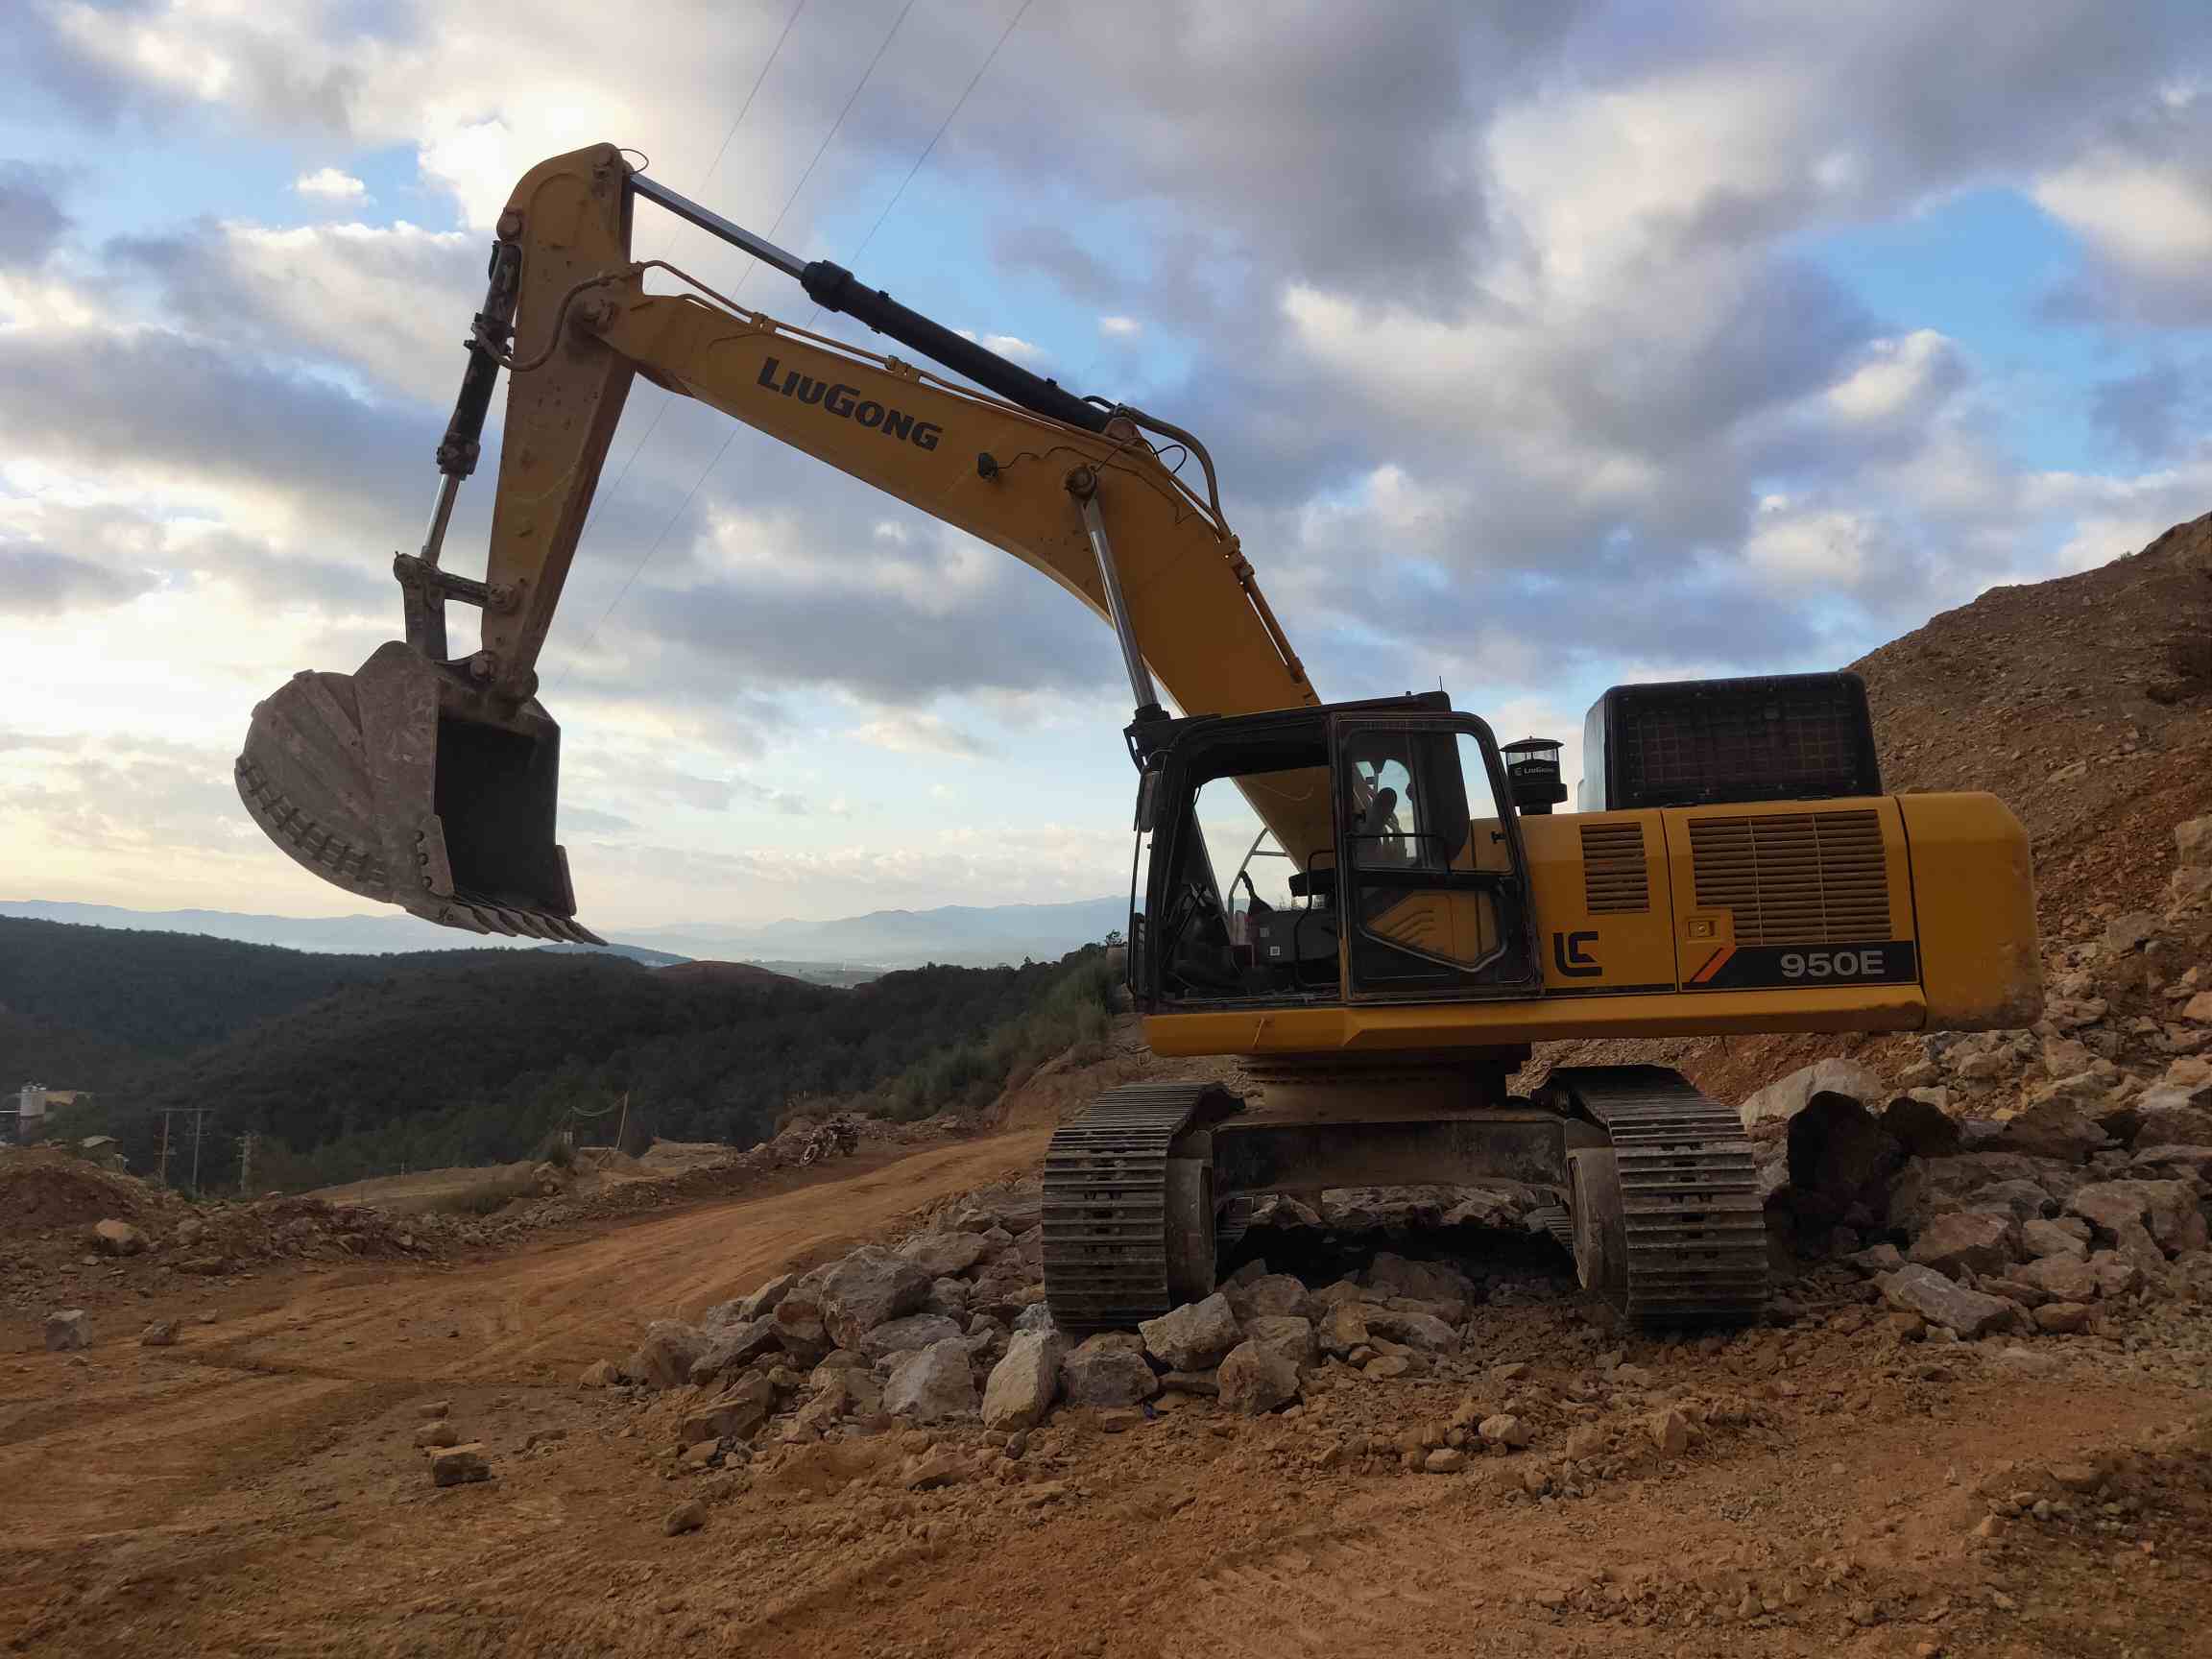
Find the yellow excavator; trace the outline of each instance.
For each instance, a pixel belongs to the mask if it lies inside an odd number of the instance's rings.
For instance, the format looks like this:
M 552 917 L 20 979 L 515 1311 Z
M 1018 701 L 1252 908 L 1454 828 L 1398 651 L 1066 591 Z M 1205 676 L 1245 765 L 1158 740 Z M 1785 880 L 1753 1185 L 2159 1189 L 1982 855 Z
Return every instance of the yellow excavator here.
M 291 857 L 347 890 L 460 928 L 588 943 L 555 831 L 559 730 L 536 698 L 538 661 L 633 377 L 697 398 L 1022 560 L 1102 616 L 1117 636 L 1137 709 L 1124 736 L 1139 772 L 1127 978 L 1152 1048 L 1164 1056 L 1243 1055 L 1256 1098 L 1199 1083 L 1115 1089 L 1057 1131 L 1046 1169 L 1045 1278 L 1056 1323 L 1076 1334 L 1129 1325 L 1211 1290 L 1218 1254 L 1258 1193 L 1506 1178 L 1556 1195 L 1540 1218 L 1571 1252 L 1580 1281 L 1635 1322 L 1669 1325 L 1754 1318 L 1767 1294 L 1768 1249 L 1751 1150 L 1736 1113 L 1658 1067 L 1558 1068 L 1531 1099 L 1506 1088 L 1535 1040 L 2018 1027 L 2036 1019 L 2041 995 L 2031 866 L 2021 824 L 1989 794 L 1883 793 L 1863 687 L 1847 673 L 1615 686 L 1589 712 L 1579 810 L 1567 814 L 1556 741 L 1507 744 L 1439 692 L 1330 705 L 1313 691 L 1223 514 L 1213 462 L 1197 437 L 1139 409 L 1075 395 L 903 306 L 830 261 L 805 262 L 647 177 L 608 145 L 551 158 L 525 175 L 501 216 L 422 548 L 395 558 L 406 633 L 350 674 L 302 672 L 256 708 L 235 777 L 249 811 Z M 933 366 L 864 350 L 746 309 L 664 261 L 631 258 L 632 214 L 642 201 L 729 242 Z M 485 577 L 446 570 L 442 547 L 502 368 L 511 379 Z M 446 602 L 481 609 L 480 649 L 448 654 Z

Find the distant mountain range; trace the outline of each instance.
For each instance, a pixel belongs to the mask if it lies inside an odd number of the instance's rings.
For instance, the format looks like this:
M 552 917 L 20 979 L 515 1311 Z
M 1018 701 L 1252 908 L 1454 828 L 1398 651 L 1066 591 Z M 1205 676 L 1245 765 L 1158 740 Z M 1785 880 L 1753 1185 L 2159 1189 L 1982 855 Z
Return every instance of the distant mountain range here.
M 939 907 L 921 911 L 888 910 L 826 921 L 786 920 L 759 926 L 697 924 L 629 929 L 610 939 L 614 951 L 652 967 L 698 959 L 757 962 L 796 974 L 809 967 L 843 970 L 903 968 L 931 962 L 969 966 L 1052 960 L 1126 926 L 1126 902 L 1118 897 L 1064 903 Z M 209 910 L 142 911 L 119 907 L 47 901 L 0 901 L 0 916 L 118 928 L 195 934 L 311 951 L 371 954 L 475 948 L 528 942 L 485 939 L 397 912 L 297 918 Z

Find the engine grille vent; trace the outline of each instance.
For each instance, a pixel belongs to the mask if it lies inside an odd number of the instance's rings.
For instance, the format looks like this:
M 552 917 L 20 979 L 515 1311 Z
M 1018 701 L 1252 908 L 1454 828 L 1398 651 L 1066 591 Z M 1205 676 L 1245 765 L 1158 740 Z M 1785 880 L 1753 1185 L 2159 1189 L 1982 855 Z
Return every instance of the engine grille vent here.
M 1635 822 L 1581 826 L 1580 832 L 1587 911 L 1592 914 L 1646 913 L 1649 908 L 1648 877 L 1642 826 Z
M 1864 942 L 1893 938 L 1879 815 L 1871 809 L 1797 814 L 1694 818 L 1689 822 L 1695 890 L 1698 905 L 1732 911 L 1736 942 L 1743 945 Z

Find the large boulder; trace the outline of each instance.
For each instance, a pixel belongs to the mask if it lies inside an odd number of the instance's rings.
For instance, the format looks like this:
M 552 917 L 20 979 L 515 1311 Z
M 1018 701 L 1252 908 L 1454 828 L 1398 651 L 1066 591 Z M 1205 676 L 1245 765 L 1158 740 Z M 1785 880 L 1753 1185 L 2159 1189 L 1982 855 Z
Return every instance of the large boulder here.
M 1972 1213 L 1953 1213 L 1934 1219 L 1913 1243 L 1908 1259 L 1957 1279 L 1969 1270 L 1979 1276 L 2000 1272 L 2019 1255 L 2019 1230 L 2010 1216 Z
M 2136 1103 L 2136 1115 L 2139 1126 L 2134 1139 L 2137 1146 L 2189 1144 L 2212 1147 L 2212 1112 L 2189 1103 L 2189 1097 L 2182 1090 L 2158 1087 L 2146 1092 Z
M 2100 1294 L 2101 1277 L 2082 1258 L 2059 1254 L 2042 1257 L 2014 1271 L 2010 1276 L 2059 1302 L 2081 1303 L 2092 1301 Z
M 1960 1150 L 1960 1135 L 1958 1122 L 1934 1099 L 1922 1097 L 1929 1095 L 1941 1096 L 1941 1090 L 1924 1090 L 1891 1099 L 1880 1118 L 1881 1127 L 1911 1157 L 1943 1157 Z
M 1459 1343 L 1458 1334 L 1444 1320 L 1425 1312 L 1371 1308 L 1366 1310 L 1366 1325 L 1371 1334 L 1429 1354 L 1449 1354 L 1457 1350 Z
M 2006 1180 L 1977 1188 L 1962 1200 L 1959 1207 L 1962 1212 L 2009 1217 L 2021 1222 L 2056 1214 L 2059 1207 L 2058 1202 L 2046 1188 L 2032 1181 Z
M 1916 1313 L 1933 1324 L 1941 1325 L 1964 1338 L 1978 1337 L 2004 1326 L 2014 1317 L 2012 1306 L 2006 1301 L 1963 1286 L 1926 1264 L 1909 1263 L 1882 1280 L 1883 1294 L 1892 1308 Z
M 767 1316 L 774 1311 L 779 1303 L 801 1282 L 798 1273 L 786 1273 L 773 1278 L 747 1294 L 709 1307 L 700 1317 L 700 1324 L 709 1329 L 737 1325 Z
M 962 1336 L 966 1331 L 963 1324 L 947 1315 L 923 1312 L 888 1321 L 868 1332 L 861 1339 L 858 1351 L 870 1360 L 878 1360 L 892 1355 L 913 1351 L 950 1338 Z
M 1210 1368 L 1243 1338 L 1226 1295 L 1218 1291 L 1199 1301 L 1186 1304 L 1139 1326 L 1145 1351 L 1161 1360 L 1166 1369 L 1190 1371 Z
M 774 1316 L 763 1316 L 710 1331 L 705 1349 L 692 1364 L 690 1378 L 695 1382 L 708 1382 L 730 1369 L 741 1367 L 780 1346 L 779 1327 Z
M 971 1357 L 965 1342 L 955 1336 L 912 1352 L 894 1367 L 882 1389 L 882 1409 L 927 1424 L 974 1412 L 978 1404 L 971 1368 Z
M 686 1447 L 704 1441 L 731 1438 L 751 1439 L 766 1422 L 774 1409 L 774 1389 L 768 1379 L 759 1373 L 750 1373 L 720 1397 L 688 1414 L 680 1427 L 678 1444 Z
M 1060 1389 L 1062 1363 L 1067 1354 L 1067 1341 L 1054 1331 L 1016 1332 L 1009 1343 L 1005 1357 L 991 1370 L 982 1400 L 982 1418 L 987 1429 L 1017 1431 L 1034 1427 L 1045 1418 Z
M 926 1234 L 906 1241 L 897 1252 L 900 1258 L 923 1269 L 932 1279 L 955 1276 L 966 1272 L 991 1253 L 992 1246 L 980 1231 L 951 1231 Z
M 1905 1161 L 1904 1151 L 1863 1103 L 1835 1090 L 1820 1090 L 1786 1121 L 1787 1166 L 1797 1210 L 1816 1221 L 1836 1220 L 1855 1203 L 1877 1200 L 1887 1180 Z
M 706 1353 L 710 1339 L 700 1328 L 679 1321 L 652 1321 L 637 1348 L 623 1363 L 622 1372 L 630 1381 L 656 1389 L 668 1389 L 688 1384 L 694 1363 Z
M 1353 1350 L 1371 1344 L 1371 1335 L 1367 1315 L 1372 1310 L 1371 1305 L 1353 1300 L 1343 1300 L 1329 1308 L 1321 1320 L 1317 1334 L 1320 1345 L 1329 1353 L 1339 1358 L 1347 1357 Z
M 2145 1233 L 2160 1246 L 2176 1250 L 2204 1247 L 2205 1227 L 2189 1184 L 2179 1181 L 2126 1180 L 2090 1183 L 2080 1188 L 2069 1200 L 2068 1211 L 2095 1225 L 2101 1237 L 2112 1238 L 2126 1252 L 2138 1230 Z
M 2032 1259 L 2059 1256 L 2084 1262 L 2089 1252 L 2089 1228 L 2077 1217 L 2064 1220 L 2032 1219 L 2021 1224 L 2021 1240 L 2024 1254 Z
M 1142 1354 L 1124 1346 L 1093 1346 L 1094 1337 L 1067 1355 L 1061 1365 L 1062 1387 L 1067 1405 L 1089 1407 L 1126 1407 L 1149 1399 L 1159 1392 L 1158 1381 Z
M 2170 1255 L 2207 1248 L 2207 1228 L 2204 1216 L 2197 1202 L 2195 1182 L 2174 1179 L 2152 1179 L 2101 1184 L 2132 1190 L 2132 1197 L 2140 1206 L 2137 1217 L 2160 1248 Z
M 126 1256 L 141 1253 L 147 1249 L 147 1237 L 141 1229 L 126 1221 L 110 1218 L 98 1221 L 92 1228 L 92 1241 L 97 1248 L 109 1255 Z
M 1365 1275 L 1368 1286 L 1386 1294 L 1427 1301 L 1471 1303 L 1479 1300 L 1471 1280 L 1457 1268 L 1441 1263 L 1409 1260 L 1384 1251 L 1376 1255 Z
M 1262 1275 L 1227 1290 L 1230 1301 L 1239 1317 L 1296 1315 L 1304 1310 L 1308 1293 L 1303 1283 L 1292 1275 L 1276 1273 Z
M 1232 1350 L 1218 1367 L 1217 1382 L 1221 1406 L 1241 1414 L 1258 1416 L 1296 1400 L 1299 1389 L 1299 1367 L 1278 1349 L 1249 1340 Z
M 2047 1099 L 2031 1107 L 2006 1123 L 1998 1143 L 2004 1149 L 2028 1156 L 2080 1165 L 2110 1144 L 2108 1135 L 2071 1099 Z M 2098 1094 L 2107 1092 L 2100 1085 Z
M 800 1285 L 780 1301 L 769 1317 L 775 1324 L 778 1341 L 793 1358 L 807 1365 L 815 1363 L 836 1345 L 830 1336 L 824 1310 L 815 1292 Z
M 2079 1174 L 2014 1152 L 1984 1150 L 1938 1158 L 1911 1158 L 1887 1179 L 1884 1205 L 1888 1225 L 1916 1233 L 1937 1214 L 1967 1207 L 1961 1201 L 1999 1183 L 2027 1182 L 2040 1190 L 2052 1179 L 2064 1176 L 2077 1183 Z
M 834 1265 L 822 1281 L 819 1301 L 828 1331 L 837 1346 L 858 1350 L 866 1334 L 882 1324 L 916 1310 L 928 1296 L 934 1275 L 917 1262 L 901 1258 L 878 1246 L 869 1245 L 856 1250 Z
M 1865 1110 L 1887 1095 L 1887 1086 L 1867 1068 L 1842 1058 L 1829 1058 L 1798 1070 L 1750 1096 L 1740 1108 L 1743 1124 L 1747 1130 L 1764 1122 L 1795 1118 L 1820 1094 L 1839 1095 Z
M 1244 1322 L 1244 1334 L 1249 1340 L 1281 1353 L 1302 1368 L 1315 1364 L 1320 1357 L 1312 1321 L 1299 1315 L 1257 1315 Z
M 76 1309 L 56 1311 L 48 1314 L 44 1322 L 44 1346 L 49 1351 L 73 1351 L 89 1346 L 90 1333 L 85 1310 Z

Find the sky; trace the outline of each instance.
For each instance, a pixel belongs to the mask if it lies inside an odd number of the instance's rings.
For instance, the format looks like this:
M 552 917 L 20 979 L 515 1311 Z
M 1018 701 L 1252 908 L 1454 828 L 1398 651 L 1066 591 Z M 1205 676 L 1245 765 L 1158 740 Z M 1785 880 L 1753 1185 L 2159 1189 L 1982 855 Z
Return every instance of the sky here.
M 2212 11 L 2148 0 L 1781 0 L 1076 5 L 1067 0 L 554 0 L 509 8 L 371 0 L 12 0 L 0 90 L 0 897 L 314 915 L 363 908 L 266 844 L 235 800 L 229 770 L 252 706 L 301 667 L 350 670 L 400 627 L 390 554 L 418 544 L 493 223 L 515 180 L 539 158 L 604 140 L 643 152 L 653 177 L 1084 392 L 1139 404 L 1203 436 L 1221 469 L 1226 512 L 1318 690 L 1332 700 L 1444 686 L 1506 736 L 1558 736 L 1575 776 L 1581 711 L 1610 683 L 1836 667 L 1987 589 L 2098 565 L 2212 508 Z M 586 921 L 603 928 L 1087 898 L 1124 889 L 1131 862 L 1127 691 L 1110 633 L 1035 572 L 719 415 L 637 385 L 540 670 L 565 748 L 562 827 Z M 641 204 L 635 245 L 793 323 L 813 309 L 790 281 Z M 479 568 L 493 472 L 465 487 L 446 564 Z

